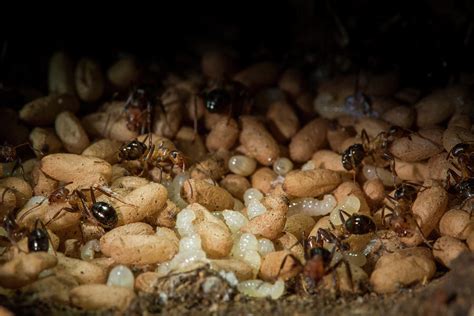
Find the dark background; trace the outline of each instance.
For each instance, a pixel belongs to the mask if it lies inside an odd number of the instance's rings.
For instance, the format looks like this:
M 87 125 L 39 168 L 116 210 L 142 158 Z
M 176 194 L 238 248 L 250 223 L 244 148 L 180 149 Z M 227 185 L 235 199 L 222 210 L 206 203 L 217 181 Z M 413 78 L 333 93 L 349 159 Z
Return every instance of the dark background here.
M 294 65 L 309 71 L 333 62 L 336 55 L 347 56 L 352 62 L 351 72 L 363 68 L 379 71 L 396 68 L 401 70 L 403 82 L 407 85 L 428 86 L 444 85 L 450 80 L 456 80 L 460 73 L 473 71 L 474 36 L 471 32 L 474 20 L 474 2 L 469 0 L 455 1 L 382 1 L 378 0 L 344 1 L 340 0 L 328 1 L 289 0 L 285 1 L 227 1 L 217 2 L 187 1 L 159 2 L 145 6 L 139 3 L 129 2 L 117 3 L 105 11 L 96 12 L 91 4 L 77 15 L 57 15 L 58 20 L 46 33 L 14 37 L 1 41 L 0 79 L 3 84 L 32 86 L 45 90 L 48 59 L 54 50 L 63 49 L 75 57 L 87 55 L 99 59 L 105 67 L 123 53 L 135 54 L 142 62 L 155 61 L 163 68 L 171 70 L 198 67 L 199 55 L 205 48 L 218 46 L 230 48 L 238 53 L 238 63 L 243 66 L 253 61 L 273 60 L 285 65 Z M 347 33 L 348 42 L 342 44 L 341 25 Z

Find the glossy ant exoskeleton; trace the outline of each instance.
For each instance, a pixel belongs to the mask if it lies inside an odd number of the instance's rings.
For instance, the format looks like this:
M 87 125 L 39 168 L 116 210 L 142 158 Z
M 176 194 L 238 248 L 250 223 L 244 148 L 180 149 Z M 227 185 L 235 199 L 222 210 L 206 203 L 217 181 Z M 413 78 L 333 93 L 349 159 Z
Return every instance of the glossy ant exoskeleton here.
M 452 148 L 448 154 L 446 159 L 450 160 L 454 167 L 458 169 L 461 173 L 461 177 L 465 179 L 465 178 L 474 177 L 474 143 L 459 143 Z M 448 176 L 453 176 L 453 175 L 448 173 Z M 448 177 L 448 184 L 450 180 Z
M 244 113 L 249 112 L 252 105 L 253 100 L 247 87 L 239 82 L 227 79 L 223 79 L 221 80 L 214 80 L 198 88 L 198 92 L 193 96 L 194 104 L 194 130 L 197 134 L 197 123 L 198 99 L 202 100 L 205 109 L 212 114 L 219 114 L 227 116 L 229 120 L 232 118 L 236 118 Z
M 342 154 L 341 160 L 344 168 L 348 171 L 357 170 L 365 158 L 369 156 L 372 157 L 373 163 L 382 167 L 386 167 L 388 163 L 394 179 L 394 184 L 397 175 L 395 169 L 395 159 L 389 151 L 390 144 L 397 138 L 405 137 L 409 137 L 414 133 L 412 132 L 397 126 L 391 126 L 388 131 L 380 132 L 372 141 L 365 130 L 362 130 L 361 135 L 362 143 L 357 143 L 348 147 Z
M 1 222 L 1 226 L 5 231 L 7 235 L 5 236 L 0 236 L 0 245 L 6 247 L 10 245 L 16 246 L 18 249 L 18 243 L 22 238 L 27 237 L 27 244 L 29 252 L 36 252 L 43 251 L 47 252 L 49 249 L 49 244 L 52 243 L 48 232 L 45 225 L 41 220 L 37 219 L 35 222 L 34 228 L 30 231 L 26 228 L 18 225 L 15 219 L 10 213 L 4 216 Z
M 342 223 L 343 233 L 346 237 L 349 235 L 362 235 L 376 232 L 376 225 L 374 221 L 368 216 L 361 214 L 350 214 L 343 210 L 339 210 L 339 216 Z M 348 218 L 344 218 L 345 215 Z
M 147 136 L 149 139 L 148 145 L 137 140 L 134 140 L 122 146 L 119 151 L 119 157 L 121 161 L 139 160 L 142 166 L 142 170 L 140 174 L 146 173 L 150 167 L 156 167 L 161 170 L 166 166 L 174 167 L 175 165 L 183 171 L 185 170 L 185 159 L 182 153 L 174 148 L 172 149 L 165 145 L 163 141 L 157 146 L 151 142 L 151 136 Z
M 64 211 L 72 213 L 82 212 L 81 223 L 88 221 L 107 230 L 114 228 L 118 222 L 118 217 L 117 212 L 113 206 L 106 202 L 96 200 L 95 191 L 99 191 L 107 196 L 115 199 L 124 204 L 129 204 L 121 200 L 116 193 L 107 188 L 100 186 L 91 186 L 89 189 L 81 190 L 75 189 L 72 192 L 65 186 L 72 183 L 66 183 L 66 184 L 52 192 L 49 197 L 39 204 L 23 213 L 19 219 L 21 221 L 36 208 L 46 200 L 50 203 L 65 202 L 69 203 L 70 207 L 64 207 L 57 211 L 45 225 L 47 226 L 61 215 Z M 84 192 L 85 190 L 89 190 L 89 197 Z

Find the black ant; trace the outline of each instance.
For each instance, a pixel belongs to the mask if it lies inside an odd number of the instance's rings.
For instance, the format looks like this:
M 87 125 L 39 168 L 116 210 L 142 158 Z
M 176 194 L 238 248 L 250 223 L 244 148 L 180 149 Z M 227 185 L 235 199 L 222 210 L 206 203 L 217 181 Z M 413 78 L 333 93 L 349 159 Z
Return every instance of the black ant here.
M 163 141 L 159 143 L 158 148 L 151 142 L 151 136 L 148 135 L 149 139 L 148 145 L 137 140 L 134 140 L 122 146 L 119 151 L 119 157 L 121 161 L 139 160 L 143 168 L 140 174 L 146 173 L 150 166 L 159 168 L 162 172 L 163 167 L 168 165 L 179 167 L 183 172 L 185 169 L 185 159 L 182 153 L 176 149 L 172 149 L 165 145 Z
M 376 232 L 376 225 L 374 221 L 368 216 L 361 214 L 350 214 L 343 210 L 339 210 L 339 216 L 342 223 L 343 233 L 346 237 L 349 235 L 362 235 Z M 344 218 L 345 215 L 348 218 Z M 332 221 L 331 224 L 333 226 Z
M 61 215 L 63 211 L 74 213 L 82 212 L 82 216 L 81 223 L 87 220 L 107 230 L 114 228 L 118 222 L 118 217 L 117 212 L 113 206 L 106 202 L 96 200 L 95 191 L 98 191 L 110 197 L 115 199 L 124 204 L 128 204 L 120 199 L 117 194 L 104 187 L 98 186 L 92 186 L 88 189 L 90 197 L 90 202 L 83 190 L 74 189 L 72 192 L 65 186 L 72 183 L 66 183 L 66 184 L 52 192 L 48 198 L 49 203 L 65 202 L 69 203 L 70 207 L 63 207 L 44 225 L 47 226 Z M 20 222 L 24 218 L 47 199 L 27 211 L 19 218 Z
M 395 159 L 389 151 L 389 148 L 391 144 L 395 139 L 403 137 L 411 137 L 412 134 L 416 134 L 424 138 L 424 137 L 418 134 L 402 128 L 398 126 L 391 126 L 388 131 L 380 132 L 372 141 L 365 130 L 362 130 L 361 135 L 362 143 L 357 143 L 348 147 L 342 154 L 341 160 L 344 168 L 348 171 L 357 170 L 367 156 L 371 156 L 373 161 L 377 165 L 382 165 L 382 167 L 387 166 L 387 160 L 394 179 L 394 184 L 397 175 L 395 169 Z
M 209 82 L 209 86 L 200 88 L 194 98 L 194 130 L 197 134 L 197 99 L 199 98 L 203 101 L 205 109 L 210 113 L 226 115 L 229 119 L 236 118 L 244 113 L 249 111 L 252 104 L 252 98 L 248 89 L 246 86 L 239 82 L 227 79 Z
M 27 244 L 29 252 L 37 252 L 42 251 L 47 252 L 49 249 L 49 244 L 52 243 L 50 236 L 43 222 L 39 219 L 36 220 L 33 230 L 29 231 L 24 227 L 20 227 L 17 223 L 15 219 L 11 214 L 6 214 L 2 220 L 1 225 L 6 232 L 7 236 L 0 236 L 0 244 L 5 246 L 12 245 L 18 247 L 17 245 L 20 240 L 26 236 L 27 236 Z

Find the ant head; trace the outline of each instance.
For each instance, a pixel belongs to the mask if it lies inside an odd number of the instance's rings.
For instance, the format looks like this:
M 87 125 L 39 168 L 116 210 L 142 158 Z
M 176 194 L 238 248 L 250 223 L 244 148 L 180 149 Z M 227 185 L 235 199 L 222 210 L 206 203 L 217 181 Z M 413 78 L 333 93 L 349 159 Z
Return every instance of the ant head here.
M 229 93 L 229 92 L 224 89 L 214 89 L 207 93 L 205 97 L 205 105 L 207 110 L 211 113 L 222 113 L 226 111 L 231 102 L 231 97 Z
M 465 153 L 469 146 L 468 144 L 464 143 L 459 143 L 453 147 L 450 152 L 454 157 L 458 157 L 463 154 Z
M 358 167 L 364 158 L 365 157 L 365 153 L 364 146 L 361 144 L 354 144 L 347 148 L 342 154 L 342 163 L 344 168 L 349 171 Z

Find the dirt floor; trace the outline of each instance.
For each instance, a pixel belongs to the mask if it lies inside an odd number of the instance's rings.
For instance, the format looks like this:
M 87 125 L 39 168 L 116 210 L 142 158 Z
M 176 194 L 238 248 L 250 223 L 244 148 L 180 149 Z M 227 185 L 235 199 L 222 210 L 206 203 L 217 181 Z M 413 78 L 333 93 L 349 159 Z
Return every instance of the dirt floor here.
M 474 253 L 465 253 L 456 260 L 453 270 L 434 280 L 425 286 L 419 286 L 412 289 L 401 290 L 397 293 L 385 296 L 371 294 L 355 297 L 336 297 L 326 294 L 310 296 L 289 295 L 279 300 L 263 299 L 252 299 L 238 295 L 234 289 L 219 281 L 218 275 L 203 271 L 180 276 L 162 282 L 158 287 L 169 295 L 141 295 L 124 314 L 128 315 L 153 314 L 180 315 L 188 314 L 197 315 L 211 314 L 216 315 L 385 315 L 474 315 Z M 87 312 L 67 306 L 60 305 L 45 301 L 39 301 L 33 297 L 26 297 L 19 295 L 13 298 L 0 297 L 0 304 L 19 315 L 111 315 L 116 313 L 110 311 L 94 312 Z M 206 294 L 202 293 L 203 281 L 213 277 L 216 281 L 210 292 Z

